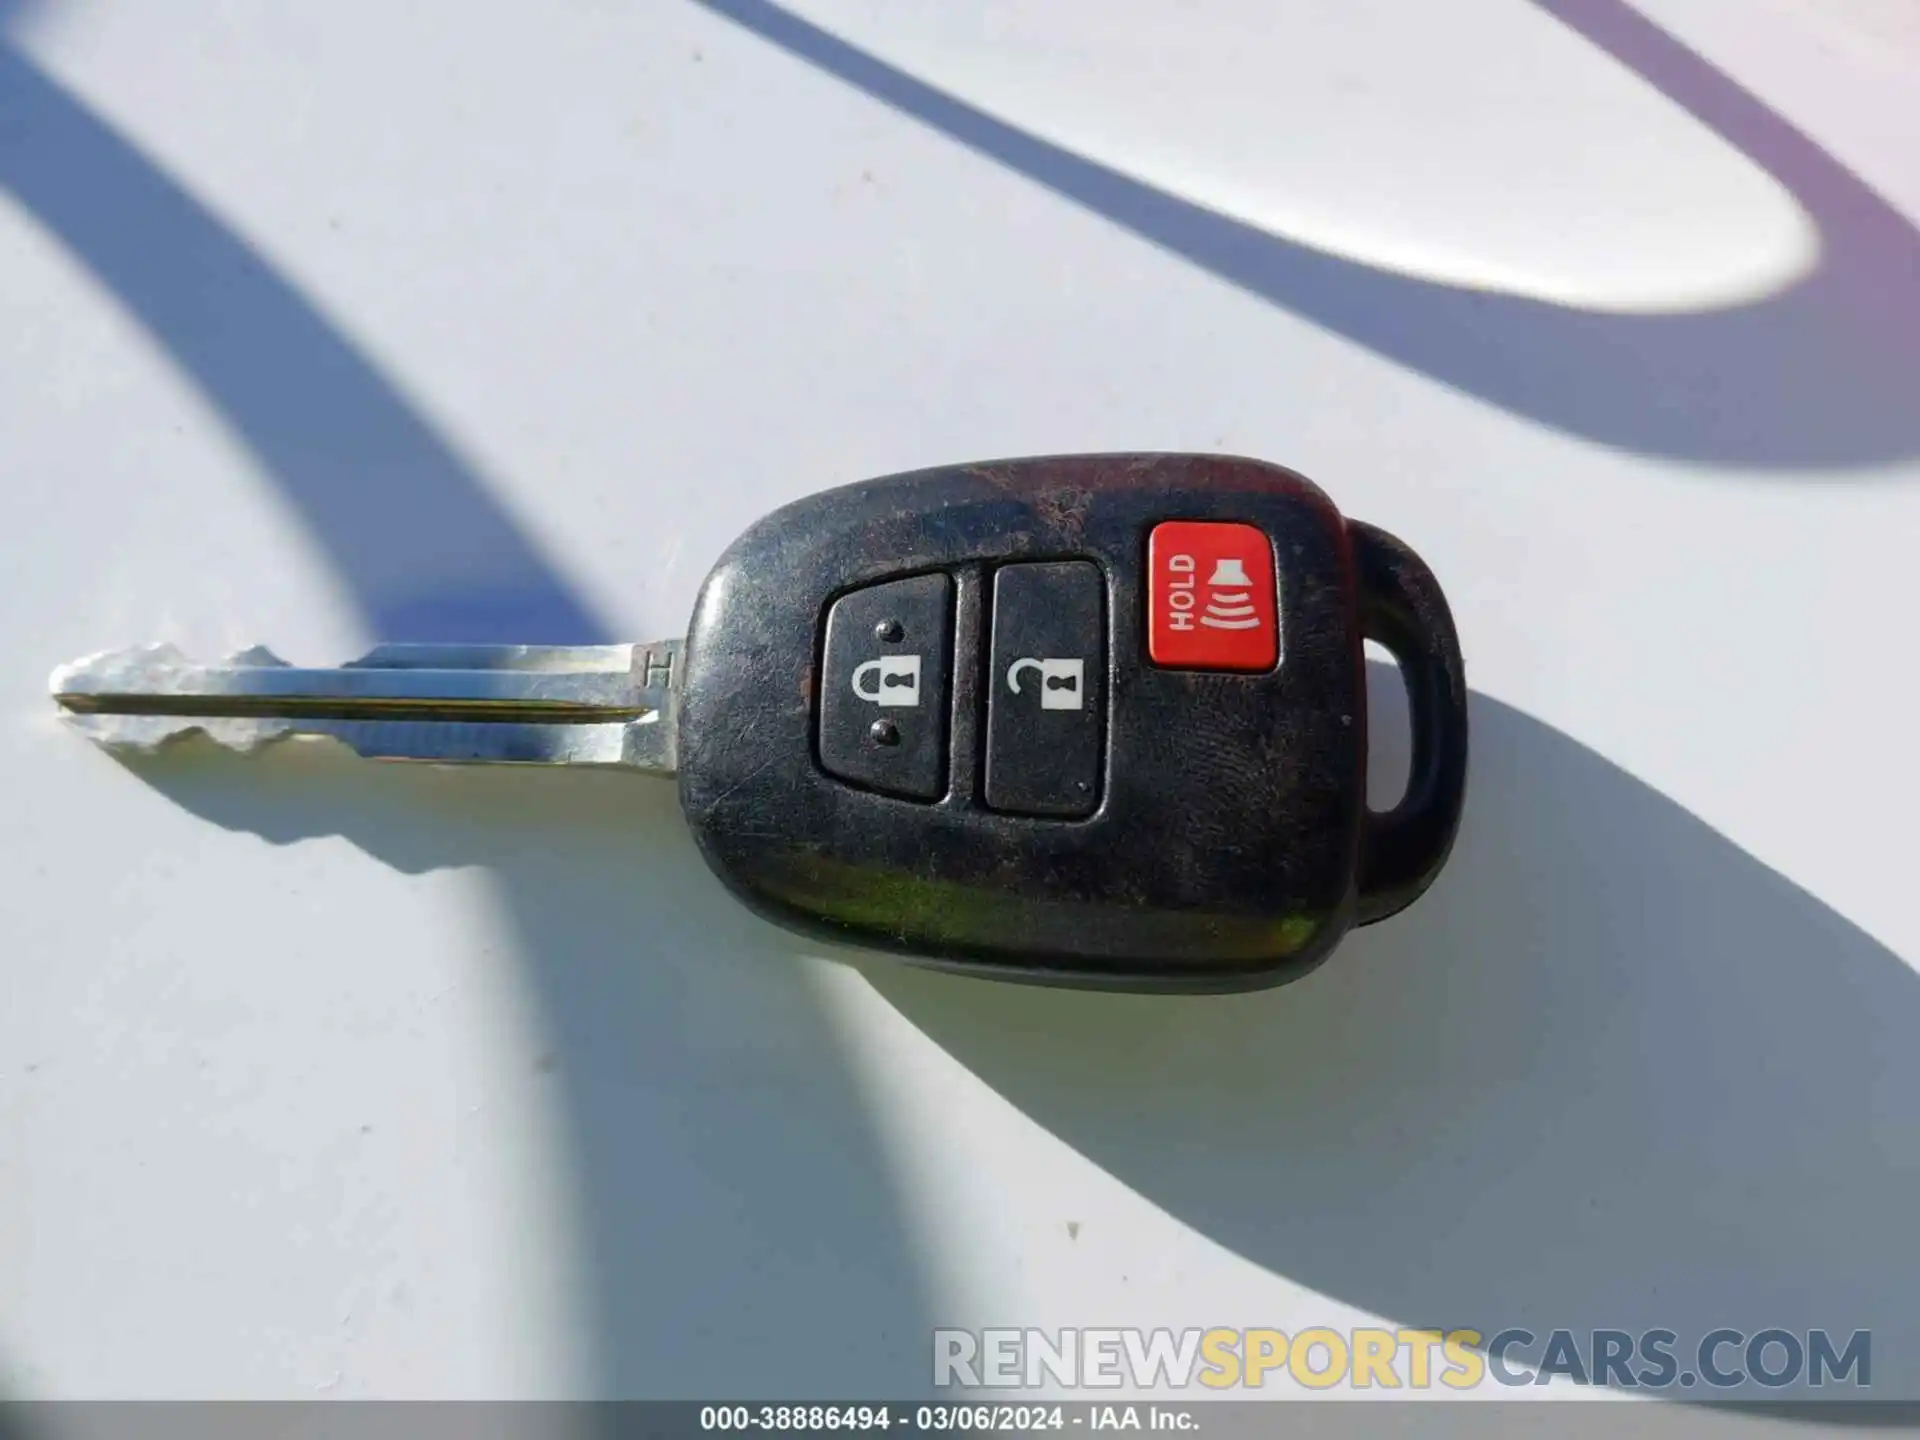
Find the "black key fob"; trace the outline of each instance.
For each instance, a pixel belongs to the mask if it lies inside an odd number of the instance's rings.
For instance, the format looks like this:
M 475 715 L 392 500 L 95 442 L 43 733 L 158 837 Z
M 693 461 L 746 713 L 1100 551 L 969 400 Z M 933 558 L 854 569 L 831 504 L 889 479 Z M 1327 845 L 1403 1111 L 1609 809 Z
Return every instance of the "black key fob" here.
M 745 902 L 781 924 L 993 977 L 1133 989 L 1222 991 L 1284 983 L 1316 966 L 1351 925 L 1379 921 L 1414 902 L 1441 870 L 1458 826 L 1467 771 L 1467 695 L 1459 646 L 1446 601 L 1424 562 L 1389 534 L 1343 517 L 1315 484 L 1275 465 L 1214 455 L 1120 454 L 1025 459 L 939 468 L 871 480 L 813 496 L 770 514 L 732 544 L 703 585 L 686 647 L 679 738 L 681 804 L 708 863 Z M 1409 788 L 1390 814 L 1368 812 L 1364 638 L 1386 646 L 1404 672 L 1414 733 Z

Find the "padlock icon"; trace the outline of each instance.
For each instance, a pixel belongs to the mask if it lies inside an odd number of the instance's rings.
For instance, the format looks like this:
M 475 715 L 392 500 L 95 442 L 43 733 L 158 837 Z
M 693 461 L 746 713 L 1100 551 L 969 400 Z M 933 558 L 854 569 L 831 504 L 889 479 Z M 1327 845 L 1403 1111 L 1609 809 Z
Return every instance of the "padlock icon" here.
M 921 656 L 915 655 L 891 655 L 868 661 L 855 668 L 851 678 L 851 690 L 858 698 L 883 707 L 914 707 L 918 705 L 921 670 Z M 873 688 L 865 688 L 870 679 Z

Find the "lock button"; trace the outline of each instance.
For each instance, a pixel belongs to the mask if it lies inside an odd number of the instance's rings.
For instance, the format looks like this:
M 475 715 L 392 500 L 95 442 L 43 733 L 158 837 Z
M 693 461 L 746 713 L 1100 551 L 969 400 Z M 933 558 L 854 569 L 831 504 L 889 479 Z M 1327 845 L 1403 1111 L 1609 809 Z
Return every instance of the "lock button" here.
M 1008 564 L 995 573 L 993 592 L 990 691 L 987 726 L 985 797 L 989 808 L 1013 814 L 1070 818 L 1091 815 L 1098 806 L 1103 765 L 1102 734 L 1105 704 L 1106 638 L 1103 575 L 1092 562 Z
M 828 611 L 820 677 L 818 757 L 822 770 L 840 779 L 902 798 L 934 800 L 944 793 L 946 772 L 946 728 L 950 694 L 952 581 L 944 574 L 925 574 L 866 587 L 841 596 Z

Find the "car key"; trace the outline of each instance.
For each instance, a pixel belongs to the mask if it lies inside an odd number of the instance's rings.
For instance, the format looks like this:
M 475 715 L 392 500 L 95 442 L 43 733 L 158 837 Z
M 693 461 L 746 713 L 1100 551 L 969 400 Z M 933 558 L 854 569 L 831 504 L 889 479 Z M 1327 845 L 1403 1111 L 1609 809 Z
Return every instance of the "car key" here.
M 386 645 L 339 669 L 299 670 L 258 649 L 203 667 L 165 647 L 100 655 L 56 670 L 52 690 L 73 723 L 104 746 L 149 749 L 196 730 L 243 751 L 289 735 L 329 735 L 369 757 L 437 762 L 588 764 L 678 777 L 680 804 L 707 863 L 742 901 L 793 928 L 999 979 L 1147 990 L 1227 991 L 1284 983 L 1314 968 L 1352 925 L 1376 922 L 1409 906 L 1440 874 L 1459 824 L 1468 764 L 1464 668 L 1448 605 L 1426 564 L 1390 534 L 1348 519 L 1305 477 L 1260 461 L 1198 454 L 1047 456 L 937 468 L 869 480 L 808 497 L 767 515 L 732 544 L 703 583 L 686 640 L 602 647 Z M 1392 812 L 1367 810 L 1364 639 L 1379 641 L 1399 662 L 1411 704 L 1411 778 Z

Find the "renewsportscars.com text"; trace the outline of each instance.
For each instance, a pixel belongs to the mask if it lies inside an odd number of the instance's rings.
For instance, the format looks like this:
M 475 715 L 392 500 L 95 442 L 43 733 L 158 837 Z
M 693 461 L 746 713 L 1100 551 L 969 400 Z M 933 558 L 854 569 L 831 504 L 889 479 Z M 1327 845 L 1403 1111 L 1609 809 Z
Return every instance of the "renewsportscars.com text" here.
M 941 1329 L 933 1333 L 933 1384 L 970 1390 L 1031 1389 L 1235 1390 L 1289 1384 L 1309 1389 L 1475 1389 L 1489 1382 L 1504 1386 L 1587 1385 L 1619 1389 L 1841 1387 L 1864 1389 L 1872 1384 L 1871 1332 L 1717 1329 L 1688 1342 L 1673 1330 L 1558 1329 L 1541 1333 L 1517 1327 L 1497 1331 L 1316 1327 L 1290 1334 L 1274 1329 Z

